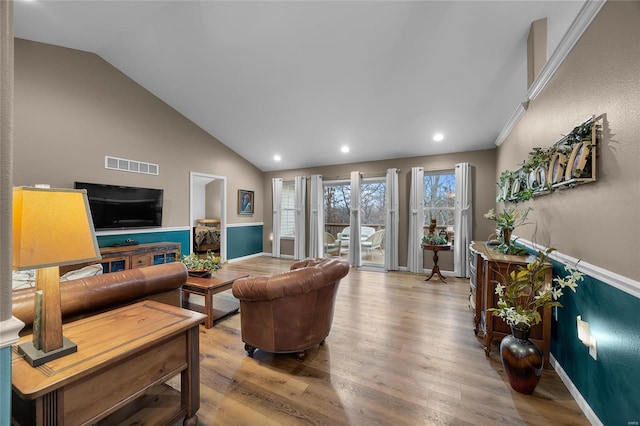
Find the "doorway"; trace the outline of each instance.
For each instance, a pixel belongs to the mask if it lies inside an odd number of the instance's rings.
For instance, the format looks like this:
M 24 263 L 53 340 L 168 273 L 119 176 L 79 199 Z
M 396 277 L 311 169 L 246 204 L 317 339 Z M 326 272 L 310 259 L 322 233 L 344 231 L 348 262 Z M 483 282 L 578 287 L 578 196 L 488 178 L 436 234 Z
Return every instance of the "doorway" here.
M 220 256 L 223 262 L 227 259 L 226 214 L 226 206 L 227 192 L 226 177 L 196 172 L 190 172 L 190 229 L 194 229 L 197 220 L 202 219 L 220 219 Z M 190 232 L 190 252 L 194 252 L 194 232 Z
M 361 246 L 362 266 L 383 270 L 384 263 L 385 203 L 386 182 L 384 178 L 366 178 L 362 181 L 360 190 L 361 222 L 360 236 L 362 241 Z M 349 249 L 351 185 L 349 181 L 324 181 L 325 252 L 334 242 L 340 242 L 340 257 L 347 257 Z

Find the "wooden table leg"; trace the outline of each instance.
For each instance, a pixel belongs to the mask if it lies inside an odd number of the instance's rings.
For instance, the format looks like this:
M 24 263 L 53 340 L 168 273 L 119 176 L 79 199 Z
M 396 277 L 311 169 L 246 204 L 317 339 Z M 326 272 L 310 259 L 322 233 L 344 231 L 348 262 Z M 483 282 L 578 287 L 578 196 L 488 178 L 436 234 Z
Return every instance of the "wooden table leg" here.
M 204 295 L 204 312 L 206 316 L 205 323 L 205 328 L 209 329 L 213 327 L 214 319 L 213 320 L 214 315 L 213 310 L 213 294 L 211 290 L 208 290 Z
M 183 423 L 184 426 L 196 426 L 198 423 L 198 418 L 196 414 L 199 409 L 200 401 L 199 346 L 199 331 L 198 327 L 194 327 L 187 331 L 188 365 L 186 369 L 181 373 L 181 392 L 182 404 L 188 409 Z
M 438 256 L 437 251 L 434 250 L 434 254 L 433 259 L 434 264 L 431 273 L 425 280 L 426 281 L 430 280 L 436 273 L 441 280 L 441 281 L 446 282 L 446 280 L 444 276 L 440 273 L 440 269 L 438 265 L 438 260 L 439 260 Z

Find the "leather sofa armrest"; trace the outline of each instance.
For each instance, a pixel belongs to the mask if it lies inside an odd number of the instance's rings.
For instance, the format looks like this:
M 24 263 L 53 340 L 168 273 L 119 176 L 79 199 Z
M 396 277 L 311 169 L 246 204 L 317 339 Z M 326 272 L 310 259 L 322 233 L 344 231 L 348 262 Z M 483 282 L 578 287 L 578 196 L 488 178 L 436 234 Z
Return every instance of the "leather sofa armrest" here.
M 326 258 L 324 259 L 307 259 L 294 263 L 291 270 L 270 276 L 247 277 L 235 281 L 232 287 L 232 293 L 238 300 L 252 301 L 273 300 L 290 296 L 300 295 L 330 284 L 334 283 L 347 275 L 349 268 L 348 264 L 345 260 L 337 258 Z
M 318 268 L 304 268 L 291 271 L 284 272 L 270 276 L 264 276 L 248 277 L 236 280 L 232 286 L 232 292 L 235 297 L 240 300 L 251 301 L 273 300 L 303 294 L 312 290 L 322 283 L 323 274 Z
M 290 270 L 300 269 L 306 267 L 315 266 L 325 262 L 329 260 L 330 259 L 324 258 L 305 258 L 307 259 L 300 260 L 295 262 L 291 265 Z
M 127 270 L 77 279 L 60 283 L 61 308 L 63 317 L 95 312 L 113 306 L 120 306 L 146 297 L 155 294 L 181 288 L 186 282 L 188 274 L 185 266 L 180 261 L 164 264 Z M 35 289 L 14 290 L 12 295 L 13 315 L 22 321 L 28 326 L 33 323 L 34 311 L 34 297 Z

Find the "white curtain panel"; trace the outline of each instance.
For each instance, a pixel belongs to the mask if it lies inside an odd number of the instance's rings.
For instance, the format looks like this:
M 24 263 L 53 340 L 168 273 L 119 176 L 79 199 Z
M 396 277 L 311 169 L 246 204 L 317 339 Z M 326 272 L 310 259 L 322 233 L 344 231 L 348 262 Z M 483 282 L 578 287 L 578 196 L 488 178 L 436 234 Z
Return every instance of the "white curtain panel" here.
M 306 255 L 306 240 L 305 236 L 306 232 L 305 226 L 306 214 L 306 177 L 301 176 L 297 176 L 294 181 L 295 197 L 295 210 L 294 225 L 295 229 L 294 252 L 294 259 L 297 260 L 304 259 Z
M 362 265 L 361 250 L 361 234 L 360 230 L 361 220 L 360 213 L 361 177 L 358 171 L 351 172 L 350 189 L 350 228 L 349 251 L 348 258 L 349 264 L 358 267 Z
M 398 176 L 399 170 L 395 168 L 387 169 L 386 178 L 385 205 L 386 212 L 385 221 L 384 252 L 385 252 L 385 270 L 399 270 L 398 255 L 398 238 L 399 226 L 398 207 L 399 203 L 398 190 Z
M 310 196 L 310 232 L 309 257 L 316 258 L 324 257 L 324 201 L 323 203 L 324 197 L 322 175 L 311 175 Z
M 455 206 L 454 253 L 454 272 L 457 277 L 470 277 L 468 254 L 468 248 L 472 238 L 472 170 L 470 164 L 465 162 L 456 164 L 455 169 L 456 200 Z
M 421 242 L 424 231 L 424 194 L 425 190 L 424 183 L 424 168 L 420 167 L 413 167 L 411 171 L 411 180 L 409 206 L 409 226 L 408 245 L 407 268 L 410 272 L 414 272 L 419 273 L 423 272 L 423 251 L 421 246 Z
M 282 192 L 283 178 L 272 178 L 272 202 L 273 210 L 272 251 L 272 257 L 280 258 L 281 220 L 281 210 Z

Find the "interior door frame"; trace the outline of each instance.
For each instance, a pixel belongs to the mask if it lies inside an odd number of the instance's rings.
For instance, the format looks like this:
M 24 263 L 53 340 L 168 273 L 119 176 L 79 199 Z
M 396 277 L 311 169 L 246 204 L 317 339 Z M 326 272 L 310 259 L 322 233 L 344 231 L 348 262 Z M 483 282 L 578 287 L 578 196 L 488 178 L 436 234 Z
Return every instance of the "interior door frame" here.
M 227 202 L 227 177 L 192 171 L 190 173 L 190 206 L 189 210 L 190 224 L 190 247 L 189 252 L 193 252 L 193 233 L 191 230 L 195 224 L 195 220 L 202 218 L 199 212 L 195 212 L 196 197 L 201 196 L 205 191 L 205 186 L 209 183 L 218 180 L 222 182 L 221 189 L 220 199 L 221 204 L 220 225 L 220 256 L 223 262 L 227 260 L 227 231 L 226 222 L 227 210 L 226 206 Z

